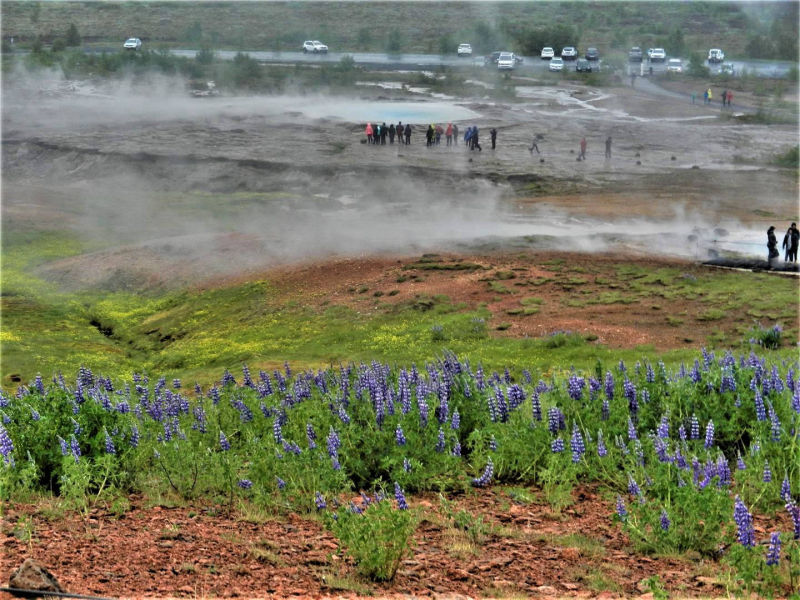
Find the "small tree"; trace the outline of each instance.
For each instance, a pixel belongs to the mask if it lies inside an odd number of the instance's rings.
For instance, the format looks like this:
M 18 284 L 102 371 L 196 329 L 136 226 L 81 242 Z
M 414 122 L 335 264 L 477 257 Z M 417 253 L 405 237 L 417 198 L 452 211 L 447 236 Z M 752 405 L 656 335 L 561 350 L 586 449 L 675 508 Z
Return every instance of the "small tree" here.
M 699 52 L 695 51 L 690 54 L 689 60 L 688 73 L 692 77 L 706 78 L 710 76 L 710 71 L 703 61 L 702 55 Z
M 400 52 L 402 49 L 403 41 L 401 33 L 397 29 L 392 29 L 388 37 L 386 48 L 387 52 L 395 54 Z
M 81 37 L 75 24 L 70 22 L 65 38 L 65 43 L 67 47 L 76 47 L 81 45 Z

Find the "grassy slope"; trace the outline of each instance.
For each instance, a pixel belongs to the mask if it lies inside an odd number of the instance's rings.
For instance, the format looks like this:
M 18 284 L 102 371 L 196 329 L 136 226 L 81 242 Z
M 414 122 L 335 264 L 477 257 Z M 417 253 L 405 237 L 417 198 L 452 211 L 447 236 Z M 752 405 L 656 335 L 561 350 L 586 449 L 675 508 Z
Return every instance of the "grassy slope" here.
M 225 367 L 237 371 L 244 362 L 253 369 L 277 367 L 287 360 L 298 366 L 322 366 L 341 362 L 378 360 L 398 364 L 422 363 L 449 350 L 492 369 L 505 367 L 546 371 L 571 367 L 592 369 L 597 361 L 636 360 L 653 349 L 611 350 L 578 338 L 513 339 L 488 329 L 481 320 L 491 316 L 486 308 L 458 306 L 445 296 L 394 305 L 354 288 L 349 306 L 321 303 L 300 294 L 279 290 L 269 281 L 256 281 L 197 292 L 183 291 L 158 294 L 147 298 L 134 294 L 102 292 L 63 293 L 30 274 L 32 266 L 82 251 L 80 241 L 53 234 L 4 235 L 2 259 L 2 386 L 12 387 L 14 374 L 27 383 L 37 372 L 48 378 L 58 370 L 71 377 L 82 364 L 109 375 L 128 375 L 135 370 L 207 382 L 217 379 Z M 556 263 L 549 265 L 559 285 L 566 285 L 570 291 L 561 301 L 567 308 L 586 304 L 663 303 L 664 318 L 678 322 L 716 320 L 726 311 L 737 311 L 751 318 L 793 323 L 797 281 L 745 273 L 710 271 L 697 280 L 684 278 L 679 269 L 664 269 L 654 272 L 620 263 L 610 278 L 596 280 L 609 288 L 598 295 L 584 288 L 586 278 L 578 269 Z M 506 280 L 487 281 L 488 288 L 518 297 L 520 309 L 537 309 L 537 281 L 528 282 L 524 289 Z M 671 310 L 670 300 L 691 301 L 691 313 Z M 739 345 L 741 338 L 695 340 L 713 345 Z M 692 349 L 665 354 L 666 362 L 684 360 Z
M 119 42 L 129 36 L 137 35 L 149 42 L 167 44 L 192 41 L 213 46 L 255 50 L 260 49 L 297 50 L 304 39 L 323 39 L 334 51 L 385 50 L 391 24 L 399 25 L 402 51 L 438 53 L 440 40 L 449 36 L 455 45 L 461 41 L 479 42 L 474 29 L 480 22 L 496 27 L 503 21 L 534 27 L 562 23 L 576 28 L 581 46 L 594 45 L 607 52 L 614 36 L 622 30 L 627 45 L 663 45 L 666 35 L 680 26 L 689 48 L 705 50 L 711 45 L 724 47 L 729 55 L 741 54 L 752 24 L 741 4 L 722 2 L 606 2 L 602 3 L 502 2 L 412 2 L 201 2 L 12 2 L 2 2 L 4 36 L 14 35 L 20 40 L 33 39 L 37 34 L 50 38 L 63 34 L 68 23 L 75 23 L 86 42 Z

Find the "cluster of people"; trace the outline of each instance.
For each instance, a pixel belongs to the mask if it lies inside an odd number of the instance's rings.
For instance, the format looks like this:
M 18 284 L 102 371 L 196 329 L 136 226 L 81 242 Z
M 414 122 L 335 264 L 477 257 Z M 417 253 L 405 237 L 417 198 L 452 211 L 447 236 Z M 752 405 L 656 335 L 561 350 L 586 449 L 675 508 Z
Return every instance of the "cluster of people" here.
M 800 233 L 795 222 L 792 222 L 783 238 L 782 247 L 785 252 L 785 256 L 784 260 L 787 262 L 797 262 L 798 245 L 800 244 Z M 774 232 L 775 226 L 770 226 L 767 232 L 768 240 L 767 244 L 768 250 L 768 261 L 770 264 L 781 255 L 777 247 L 777 239 Z
M 401 121 L 397 125 L 391 124 L 387 127 L 385 121 L 382 125 L 367 123 L 365 128 L 366 140 L 367 144 L 374 144 L 385 145 L 387 136 L 389 139 L 389 144 L 395 144 L 395 137 L 402 144 L 410 144 L 411 140 L 412 126 L 407 123 L 404 127 Z
M 721 102 L 722 106 L 731 106 L 733 96 L 733 92 L 727 89 L 722 91 L 721 96 Z M 703 93 L 704 104 L 708 105 L 712 104 L 713 96 L 712 90 L 709 86 Z M 692 97 L 692 103 L 695 104 L 695 95 L 693 92 Z
M 427 146 L 439 145 L 443 134 L 445 137 L 447 146 L 457 144 L 458 134 L 458 126 L 451 123 L 448 123 L 446 130 L 441 124 L 430 124 L 426 132 L 426 138 Z

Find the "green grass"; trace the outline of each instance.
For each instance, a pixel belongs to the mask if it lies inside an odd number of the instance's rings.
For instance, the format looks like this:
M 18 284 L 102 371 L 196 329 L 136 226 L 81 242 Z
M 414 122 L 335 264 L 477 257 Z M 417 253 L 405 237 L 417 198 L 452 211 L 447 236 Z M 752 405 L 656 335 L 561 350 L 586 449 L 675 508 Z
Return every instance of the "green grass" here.
M 299 294 L 288 298 L 267 279 L 201 291 L 155 291 L 146 296 L 124 292 L 65 292 L 36 275 L 36 268 L 54 260 L 98 249 L 65 234 L 12 230 L 4 231 L 2 253 L 2 334 L 2 386 L 29 381 L 39 372 L 47 379 L 57 372 L 74 373 L 82 364 L 112 377 L 144 371 L 206 382 L 216 379 L 224 368 L 239 369 L 244 362 L 254 369 L 281 365 L 285 359 L 301 367 L 374 359 L 396 364 L 422 363 L 450 350 L 488 368 L 502 367 L 553 370 L 564 364 L 591 367 L 598 361 L 638 359 L 651 348 L 612 351 L 579 337 L 514 338 L 494 331 L 514 330 L 512 324 L 496 320 L 485 306 L 468 307 L 443 296 L 420 296 L 395 304 L 381 301 L 364 285 L 355 284 L 350 292 L 355 303 L 311 305 Z M 567 272 L 557 273 L 542 281 L 559 287 L 577 285 L 589 293 L 570 299 L 576 305 L 636 302 L 645 297 L 696 301 L 695 309 L 684 307 L 678 313 L 665 304 L 662 318 L 675 327 L 690 319 L 715 320 L 732 311 L 782 322 L 785 339 L 795 339 L 797 281 L 760 274 L 711 271 L 689 276 L 678 268 L 651 270 L 635 265 L 621 265 L 605 276 L 613 290 L 597 293 L 588 288 L 590 281 Z M 523 297 L 511 314 L 535 316 L 543 301 L 536 297 Z M 431 255 L 414 263 L 432 267 L 468 264 Z M 690 349 L 664 354 L 665 362 L 680 361 L 689 354 Z M 497 294 L 515 293 L 498 280 L 486 283 Z M 716 332 L 714 340 L 736 344 L 741 338 Z M 563 261 L 550 261 L 547 270 L 563 268 Z M 189 200 L 177 196 L 168 200 L 175 206 Z M 255 197 L 236 195 L 237 202 L 256 201 Z M 434 327 L 441 328 L 441 336 L 430 335 Z

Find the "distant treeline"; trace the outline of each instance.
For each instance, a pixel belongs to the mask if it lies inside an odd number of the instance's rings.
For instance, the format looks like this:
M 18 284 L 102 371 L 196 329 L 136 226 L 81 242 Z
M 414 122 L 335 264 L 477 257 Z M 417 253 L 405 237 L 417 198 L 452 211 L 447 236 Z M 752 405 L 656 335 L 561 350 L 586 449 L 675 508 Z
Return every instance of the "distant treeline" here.
M 196 48 L 203 46 L 221 49 L 299 51 L 303 40 L 318 39 L 328 44 L 333 52 L 361 51 L 454 54 L 458 43 L 469 42 L 479 54 L 504 49 L 527 55 L 537 54 L 543 46 L 595 46 L 605 53 L 634 46 L 666 48 L 669 54 L 678 55 L 722 46 L 728 56 L 796 60 L 798 51 L 798 2 L 626 2 L 592 3 L 506 2 L 336 2 L 57 2 L 5 1 L 0 5 L 4 44 L 46 44 L 74 42 L 77 36 L 83 43 L 121 45 L 126 37 L 137 36 L 154 48 L 181 45 Z M 64 26 L 71 23 L 76 26 L 71 40 L 65 40 Z

